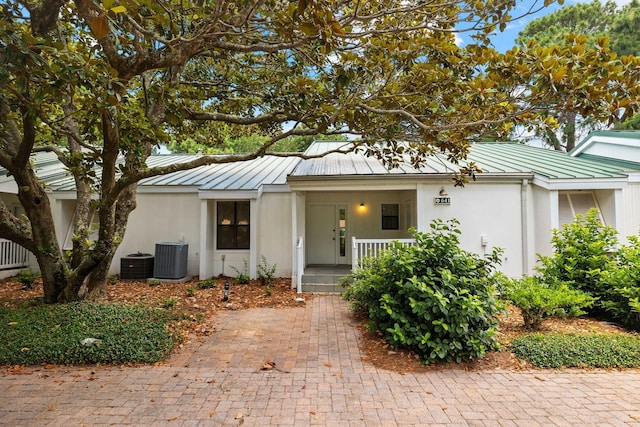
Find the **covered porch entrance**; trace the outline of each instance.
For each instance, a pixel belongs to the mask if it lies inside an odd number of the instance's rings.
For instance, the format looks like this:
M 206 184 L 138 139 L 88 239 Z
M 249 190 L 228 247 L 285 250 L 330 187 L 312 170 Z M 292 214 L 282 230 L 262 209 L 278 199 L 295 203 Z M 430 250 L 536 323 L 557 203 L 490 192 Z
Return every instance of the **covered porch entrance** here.
M 339 281 L 351 272 L 351 265 L 310 265 L 305 268 L 302 278 L 302 292 L 331 293 L 339 293 L 344 289 L 339 285 Z

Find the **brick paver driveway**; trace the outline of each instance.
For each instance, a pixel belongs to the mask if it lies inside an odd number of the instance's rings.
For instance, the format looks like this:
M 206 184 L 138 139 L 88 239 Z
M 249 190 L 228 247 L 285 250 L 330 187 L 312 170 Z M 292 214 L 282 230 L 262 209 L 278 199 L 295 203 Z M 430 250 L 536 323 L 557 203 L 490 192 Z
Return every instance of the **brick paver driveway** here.
M 358 333 L 347 312 L 345 303 L 336 296 L 316 296 L 306 307 L 220 312 L 215 319 L 216 333 L 186 347 L 161 366 L 110 368 L 65 368 L 34 371 L 29 375 L 0 375 L 0 425 L 128 425 L 330 425 L 334 426 L 421 425 L 533 426 L 580 425 L 640 425 L 640 372 L 620 372 L 542 371 L 520 372 L 503 371 L 467 372 L 460 370 L 404 375 L 376 369 L 362 361 L 358 345 Z M 272 360 L 280 370 L 260 370 L 266 360 Z

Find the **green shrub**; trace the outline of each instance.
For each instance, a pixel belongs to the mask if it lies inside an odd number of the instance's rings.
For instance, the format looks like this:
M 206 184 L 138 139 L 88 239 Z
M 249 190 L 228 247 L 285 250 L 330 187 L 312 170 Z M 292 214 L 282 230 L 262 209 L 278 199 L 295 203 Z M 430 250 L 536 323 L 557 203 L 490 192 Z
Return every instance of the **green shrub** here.
M 167 309 L 171 309 L 175 307 L 178 301 L 176 298 L 168 298 L 166 297 L 162 299 L 162 302 L 163 308 Z
M 531 361 L 535 366 L 546 368 L 581 367 L 607 368 L 640 367 L 640 337 L 634 335 L 592 334 L 587 335 L 579 334 L 551 334 L 547 335 L 537 333 L 514 339 L 511 345 L 511 350 L 517 357 Z
M 511 281 L 512 285 L 509 291 L 509 299 L 521 311 L 526 329 L 538 329 L 545 318 L 552 316 L 579 316 L 586 313 L 583 309 L 591 306 L 594 302 L 594 298 L 583 292 L 571 289 L 565 284 L 550 286 L 543 283 L 536 277 L 525 277 Z
M 277 264 L 269 265 L 266 258 L 263 254 L 261 257 L 261 262 L 258 266 L 258 277 L 262 285 L 270 285 L 274 278 Z
M 640 330 L 640 243 L 637 236 L 630 236 L 628 245 L 621 246 L 614 255 L 615 267 L 603 273 L 602 278 L 606 290 L 602 298 L 600 305 L 613 319 L 633 329 Z
M 616 230 L 611 227 L 602 225 L 597 209 L 591 209 L 585 215 L 577 214 L 574 222 L 563 225 L 560 230 L 553 230 L 552 244 L 554 248 L 554 256 L 539 256 L 541 264 L 538 270 L 544 283 L 553 284 L 560 282 L 568 284 L 570 287 L 584 291 L 595 297 L 601 297 L 607 292 L 607 286 L 601 279 L 602 273 L 613 267 L 613 262 L 609 254 L 617 243 Z
M 0 364 L 31 364 L 50 363 L 72 365 L 97 363 L 110 364 L 133 363 L 153 363 L 164 359 L 172 349 L 174 340 L 167 327 L 167 323 L 172 320 L 166 311 L 115 304 L 83 302 L 61 305 L 43 305 L 25 308 L 0 308 L 0 336 L 4 337 L 0 350 Z
M 198 284 L 198 288 L 201 289 L 210 289 L 215 287 L 216 285 L 216 280 L 212 278 L 208 278 L 210 279 L 204 279 L 199 281 Z
M 235 279 L 236 283 L 239 284 L 248 284 L 250 281 L 250 277 L 248 274 L 248 265 L 247 261 L 243 258 L 243 266 L 242 270 L 239 270 L 232 266 L 231 268 L 235 271 L 237 275 Z
M 21 269 L 18 273 L 14 279 L 23 285 L 23 289 L 28 290 L 32 289 L 35 282 L 40 276 L 40 272 L 29 269 Z
M 497 322 L 495 315 L 497 311 L 495 280 L 491 273 L 500 261 L 500 250 L 495 249 L 490 257 L 484 258 L 460 249 L 458 223 L 455 219 L 448 221 L 434 220 L 429 233 L 414 232 L 416 246 L 404 247 L 397 242 L 377 258 L 366 260 L 364 266 L 347 278 L 343 295 L 350 302 L 353 309 L 367 311 L 369 318 L 369 328 L 382 332 L 389 343 L 396 347 L 412 348 L 420 355 L 425 363 L 459 361 L 482 357 L 487 350 L 496 349 L 497 343 L 495 337 Z

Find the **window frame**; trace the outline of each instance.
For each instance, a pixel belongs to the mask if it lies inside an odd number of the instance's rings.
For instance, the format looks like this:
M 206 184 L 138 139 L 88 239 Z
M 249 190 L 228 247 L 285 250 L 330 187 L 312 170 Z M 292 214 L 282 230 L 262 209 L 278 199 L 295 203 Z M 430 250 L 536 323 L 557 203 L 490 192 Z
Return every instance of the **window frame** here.
M 389 203 L 381 203 L 380 215 L 381 225 L 381 230 L 386 231 L 396 231 L 400 230 L 401 226 L 400 221 L 400 215 L 401 211 L 400 207 L 400 203 L 396 202 L 391 202 Z M 395 215 L 384 215 L 385 206 L 395 206 L 397 211 Z M 385 226 L 385 218 L 395 218 L 395 227 L 391 227 Z
M 251 216 L 250 212 L 251 205 L 249 200 L 220 200 L 216 202 L 216 250 L 228 251 L 241 250 L 250 250 Z M 229 204 L 233 204 L 233 217 L 230 224 L 222 224 L 222 220 L 221 211 L 225 205 L 229 208 Z M 221 245 L 221 239 L 226 238 L 231 235 L 231 240 L 230 244 Z M 246 215 L 241 218 L 238 217 L 242 213 L 242 209 L 246 209 Z

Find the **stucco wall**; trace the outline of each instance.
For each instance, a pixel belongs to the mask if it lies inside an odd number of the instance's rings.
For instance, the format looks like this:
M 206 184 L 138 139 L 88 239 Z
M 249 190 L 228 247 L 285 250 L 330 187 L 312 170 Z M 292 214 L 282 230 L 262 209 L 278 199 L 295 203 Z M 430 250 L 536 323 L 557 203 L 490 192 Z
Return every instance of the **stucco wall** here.
M 196 193 L 163 193 L 159 194 L 137 193 L 137 208 L 131 213 L 124 239 L 117 252 L 110 269 L 111 274 L 119 273 L 121 257 L 138 252 L 155 254 L 155 243 L 168 242 L 180 242 L 188 244 L 188 256 L 187 275 L 198 275 L 200 243 L 200 201 Z
M 434 197 L 438 195 L 441 185 L 428 183 L 422 186 L 424 197 L 417 196 L 420 203 L 417 207 L 424 222 L 428 225 L 432 220 L 439 218 L 446 220 L 454 218 L 460 222 L 459 228 L 461 232 L 460 239 L 461 247 L 471 252 L 481 254 L 490 253 L 493 247 L 504 248 L 503 263 L 500 269 L 506 274 L 512 276 L 521 276 L 523 268 L 522 256 L 523 250 L 521 204 L 521 180 L 516 180 L 505 183 L 491 182 L 473 182 L 466 184 L 464 188 L 457 188 L 449 184 L 444 186 L 451 200 L 451 205 L 434 205 Z M 487 244 L 482 245 L 482 236 L 486 236 Z
M 276 265 L 276 277 L 290 277 L 292 272 L 292 198 L 292 193 L 263 193 L 260 199 L 259 205 L 258 232 L 258 249 L 256 253 L 258 266 L 262 263 L 261 257 L 264 255 L 267 266 Z
M 551 209 L 551 196 L 549 190 L 538 187 L 533 187 L 534 208 L 535 218 L 535 230 L 534 234 L 535 244 L 535 251 L 537 254 L 550 255 L 552 252 L 551 240 L 552 234 L 551 229 L 558 225 L 553 225 Z M 555 197 L 557 198 L 557 191 Z M 556 217 L 556 224 L 558 220 Z M 557 216 L 557 212 L 554 214 Z

